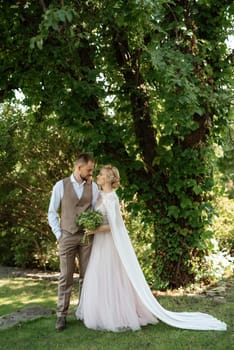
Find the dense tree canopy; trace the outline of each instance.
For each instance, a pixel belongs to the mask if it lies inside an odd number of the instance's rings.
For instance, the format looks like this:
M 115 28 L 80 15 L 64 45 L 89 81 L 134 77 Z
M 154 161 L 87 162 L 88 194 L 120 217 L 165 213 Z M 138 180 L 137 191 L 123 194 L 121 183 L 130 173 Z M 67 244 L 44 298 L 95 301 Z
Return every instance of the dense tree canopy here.
M 54 124 L 67 129 L 66 140 L 70 135 L 77 149 L 93 152 L 99 164 L 111 162 L 119 167 L 124 188 L 120 195 L 133 205 L 134 211 L 143 211 L 145 219 L 154 223 L 154 265 L 156 286 L 179 286 L 193 280 L 193 262 L 202 258 L 206 251 L 206 241 L 212 236 L 207 227 L 211 217 L 211 210 L 209 193 L 212 188 L 212 142 L 219 142 L 219 136 L 227 122 L 231 103 L 232 71 L 231 62 L 234 56 L 226 47 L 225 40 L 232 26 L 233 2 L 229 0 L 217 1 L 212 0 L 150 1 L 124 0 L 114 1 L 28 1 L 0 1 L 0 29 L 2 34 L 0 95 L 3 102 L 11 100 L 15 90 L 21 90 L 25 96 L 24 103 L 31 108 L 35 126 L 46 125 L 47 120 L 53 120 Z

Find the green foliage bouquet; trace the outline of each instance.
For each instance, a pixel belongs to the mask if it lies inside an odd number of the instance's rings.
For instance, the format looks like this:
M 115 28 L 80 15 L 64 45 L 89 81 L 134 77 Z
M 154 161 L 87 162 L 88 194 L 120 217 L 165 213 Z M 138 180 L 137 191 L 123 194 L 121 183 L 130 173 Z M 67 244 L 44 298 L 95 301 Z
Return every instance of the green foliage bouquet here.
M 97 211 L 92 210 L 88 210 L 81 213 L 77 216 L 76 221 L 77 225 L 85 230 L 84 237 L 83 235 L 82 243 L 89 243 L 89 238 L 88 231 L 93 231 L 99 226 L 102 224 L 103 218 L 101 213 Z

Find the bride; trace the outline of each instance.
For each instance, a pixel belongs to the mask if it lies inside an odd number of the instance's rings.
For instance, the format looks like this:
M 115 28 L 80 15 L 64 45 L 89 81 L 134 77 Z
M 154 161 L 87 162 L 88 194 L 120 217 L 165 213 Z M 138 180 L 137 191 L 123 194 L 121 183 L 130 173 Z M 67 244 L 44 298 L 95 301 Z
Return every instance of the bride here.
M 96 330 L 107 330 L 115 332 L 131 329 L 136 330 L 147 324 L 156 324 L 159 320 L 171 326 L 184 329 L 203 330 L 226 330 L 227 327 L 225 323 L 220 321 L 208 314 L 197 312 L 172 312 L 165 309 L 161 306 L 153 295 L 146 281 L 137 259 L 126 229 L 120 210 L 119 200 L 115 190 L 119 185 L 119 173 L 117 168 L 111 165 L 106 165 L 101 170 L 97 178 L 97 183 L 102 189 L 95 210 L 100 211 L 103 215 L 103 224 L 96 229 L 95 232 L 90 232 L 94 237 L 93 245 L 91 254 L 84 280 L 79 303 L 76 312 L 77 319 L 83 320 L 86 327 Z

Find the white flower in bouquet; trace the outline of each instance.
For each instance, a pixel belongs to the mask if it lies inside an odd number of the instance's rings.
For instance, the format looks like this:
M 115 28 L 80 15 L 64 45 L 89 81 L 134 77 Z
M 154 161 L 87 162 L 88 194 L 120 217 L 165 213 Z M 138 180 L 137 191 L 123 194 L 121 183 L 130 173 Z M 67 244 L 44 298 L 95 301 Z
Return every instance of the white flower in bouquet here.
M 77 225 L 85 230 L 85 231 L 84 235 L 82 239 L 82 243 L 89 243 L 89 236 L 87 231 L 93 231 L 102 224 L 103 218 L 101 213 L 97 211 L 92 210 L 88 210 L 81 213 L 77 216 L 76 221 Z

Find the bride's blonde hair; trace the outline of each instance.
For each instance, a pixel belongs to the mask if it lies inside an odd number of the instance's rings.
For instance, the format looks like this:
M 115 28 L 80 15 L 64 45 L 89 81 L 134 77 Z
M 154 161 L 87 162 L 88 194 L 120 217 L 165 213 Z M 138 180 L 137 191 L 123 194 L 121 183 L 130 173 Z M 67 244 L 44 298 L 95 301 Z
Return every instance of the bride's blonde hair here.
M 103 166 L 102 170 L 103 169 L 106 170 L 111 181 L 111 185 L 113 189 L 117 189 L 120 185 L 120 177 L 118 169 L 110 164 Z

